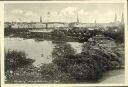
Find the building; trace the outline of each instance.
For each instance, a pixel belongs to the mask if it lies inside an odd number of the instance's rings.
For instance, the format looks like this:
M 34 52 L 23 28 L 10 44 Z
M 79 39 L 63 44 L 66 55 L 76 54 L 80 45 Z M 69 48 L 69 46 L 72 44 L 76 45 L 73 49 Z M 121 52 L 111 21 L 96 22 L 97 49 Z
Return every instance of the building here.
M 77 12 L 76 21 L 76 22 L 67 23 L 65 22 L 42 22 L 42 16 L 40 16 L 39 22 L 28 22 L 30 23 L 26 22 L 19 22 L 7 23 L 6 21 L 5 26 L 6 27 L 8 27 L 11 23 L 11 28 L 16 29 L 24 29 L 22 28 L 27 29 L 48 29 L 52 28 L 53 29 L 58 28 L 56 29 L 65 28 L 70 28 L 68 27 L 74 28 L 72 27 L 81 28 L 96 29 L 107 29 L 107 27 L 112 27 L 116 26 L 117 27 L 123 24 L 124 26 L 124 17 L 122 12 L 122 17 L 120 21 L 121 22 L 117 21 L 117 16 L 115 13 L 115 17 L 113 22 L 107 23 L 97 23 L 95 19 L 94 23 L 81 23 L 79 19 L 78 13 Z
M 42 23 L 42 16 L 40 16 L 40 23 Z

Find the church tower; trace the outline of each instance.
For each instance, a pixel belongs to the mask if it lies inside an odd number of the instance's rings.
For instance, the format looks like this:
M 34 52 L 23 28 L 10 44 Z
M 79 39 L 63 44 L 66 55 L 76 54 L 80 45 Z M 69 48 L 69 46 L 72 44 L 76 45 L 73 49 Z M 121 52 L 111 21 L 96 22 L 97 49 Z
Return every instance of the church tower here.
M 115 14 L 114 23 L 117 23 L 117 14 Z
M 77 23 L 79 23 L 78 11 L 77 14 Z
M 96 19 L 95 18 L 94 23 L 95 29 L 97 26 Z
M 40 23 L 42 23 L 42 16 L 40 16 Z
M 96 25 L 96 18 L 94 22 Z
M 124 24 L 124 14 L 122 12 L 121 23 L 122 24 Z

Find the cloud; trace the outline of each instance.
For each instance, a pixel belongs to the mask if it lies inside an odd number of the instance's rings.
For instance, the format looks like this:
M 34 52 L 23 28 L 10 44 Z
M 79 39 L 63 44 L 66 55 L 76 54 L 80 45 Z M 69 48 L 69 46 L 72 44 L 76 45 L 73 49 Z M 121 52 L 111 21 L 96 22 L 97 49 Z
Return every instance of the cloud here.
M 66 7 L 59 10 L 54 10 L 50 11 L 43 9 L 45 10 L 38 12 L 40 13 L 36 13 L 36 10 L 35 12 L 32 10 L 27 10 L 29 11 L 18 9 L 14 9 L 16 10 L 10 11 L 14 14 L 13 15 L 15 14 L 15 19 L 17 15 L 18 20 L 20 17 L 22 20 L 35 21 L 39 21 L 40 17 L 41 16 L 42 16 L 42 20 L 45 21 L 62 22 L 72 22 L 76 21 L 77 15 L 78 12 L 78 17 L 81 23 L 82 22 L 88 23 L 90 22 L 94 22 L 96 20 L 98 22 L 112 22 L 114 19 L 115 11 L 109 10 L 105 10 L 105 11 L 101 13 L 101 11 L 99 10 L 95 10 L 91 11 L 89 10 L 85 10 L 84 8 L 74 7 L 73 7 L 69 6 L 71 7 Z M 119 19 L 120 19 L 121 16 L 116 17 Z M 118 11 L 117 13 L 119 13 Z
M 67 7 L 63 9 L 60 11 L 61 14 L 66 15 L 74 15 L 77 9 L 76 7 Z
M 20 9 L 14 9 L 16 10 L 12 10 L 11 13 L 14 14 L 22 14 L 24 11 Z
M 56 15 L 60 17 L 57 19 L 70 22 L 76 21 L 77 13 L 78 13 L 80 19 L 81 17 L 81 19 L 87 16 L 88 14 L 88 12 L 83 9 L 79 9 L 78 7 L 65 7 L 67 8 L 62 8 L 64 9 L 60 10 L 58 15 Z
M 66 7 L 64 8 L 59 11 L 51 11 L 48 18 L 47 16 L 48 16 L 46 11 L 44 14 L 47 14 L 45 15 L 43 15 L 41 16 L 47 20 L 54 21 L 68 22 L 72 22 L 76 21 L 77 15 L 78 12 L 79 18 L 82 20 L 80 21 L 85 21 L 82 19 L 86 18 L 89 13 L 88 12 L 88 11 L 83 10 L 85 9 L 80 9 L 77 7 Z
M 53 20 L 57 21 L 62 21 L 63 22 L 68 21 L 66 22 L 74 21 L 75 16 L 77 8 L 75 7 L 68 7 L 64 8 L 57 12 L 51 12 L 52 19 L 51 20 L 55 21 Z
M 78 12 L 78 17 L 80 21 L 81 22 L 92 23 L 96 20 L 98 22 L 111 22 L 113 20 L 114 16 L 114 12 L 108 11 L 104 12 L 106 13 L 98 14 L 101 12 L 96 10 L 91 12 L 84 9 L 81 9 L 77 7 L 67 7 L 65 8 L 64 8 L 59 11 L 51 11 L 49 15 L 49 17 L 46 17 L 50 20 L 48 21 L 57 21 L 68 22 L 72 22 L 76 21 L 77 15 Z
M 26 16 L 30 16 L 35 17 L 37 16 L 37 14 L 31 11 L 27 11 L 24 15 Z
M 88 12 L 82 9 L 78 11 L 78 14 L 81 15 L 86 15 L 84 16 L 88 15 Z

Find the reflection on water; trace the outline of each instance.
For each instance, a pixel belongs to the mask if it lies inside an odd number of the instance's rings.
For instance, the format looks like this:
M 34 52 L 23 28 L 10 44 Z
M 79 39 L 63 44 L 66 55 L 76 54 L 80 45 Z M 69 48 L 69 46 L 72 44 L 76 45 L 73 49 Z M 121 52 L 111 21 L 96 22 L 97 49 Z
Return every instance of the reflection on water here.
M 71 45 L 71 46 L 76 52 L 77 53 L 81 53 L 82 49 L 82 45 L 84 44 L 77 42 L 66 42 Z
M 41 64 L 42 63 L 50 63 L 52 60 L 52 53 L 54 48 L 56 44 L 54 43 L 52 43 L 52 41 L 45 40 L 43 41 L 38 41 L 38 42 L 33 39 L 29 39 L 17 38 L 5 38 L 5 50 L 12 49 L 10 50 L 24 51 L 27 55 L 28 57 L 37 60 L 34 62 L 34 66 L 35 64 L 36 66 Z M 67 44 L 70 44 L 72 48 L 77 52 L 75 53 L 80 53 L 82 49 L 82 43 L 74 42 L 67 42 Z

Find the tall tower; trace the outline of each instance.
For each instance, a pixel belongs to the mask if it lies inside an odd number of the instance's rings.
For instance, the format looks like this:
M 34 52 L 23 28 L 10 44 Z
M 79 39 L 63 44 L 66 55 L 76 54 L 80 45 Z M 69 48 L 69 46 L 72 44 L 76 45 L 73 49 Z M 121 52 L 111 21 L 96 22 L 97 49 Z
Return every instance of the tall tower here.
M 40 16 L 40 23 L 42 23 L 42 16 Z
M 94 22 L 96 25 L 96 18 Z
M 117 14 L 115 14 L 114 22 L 116 23 L 117 21 Z
M 79 23 L 78 11 L 77 14 L 77 23 Z
M 96 28 L 97 27 L 96 18 L 94 21 L 94 27 Z
M 121 23 L 124 24 L 124 14 L 122 12 Z

